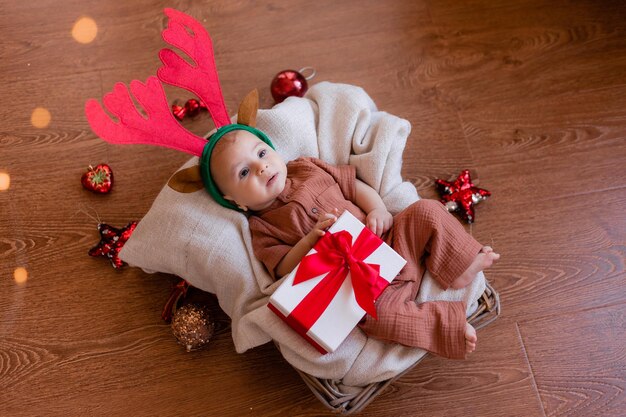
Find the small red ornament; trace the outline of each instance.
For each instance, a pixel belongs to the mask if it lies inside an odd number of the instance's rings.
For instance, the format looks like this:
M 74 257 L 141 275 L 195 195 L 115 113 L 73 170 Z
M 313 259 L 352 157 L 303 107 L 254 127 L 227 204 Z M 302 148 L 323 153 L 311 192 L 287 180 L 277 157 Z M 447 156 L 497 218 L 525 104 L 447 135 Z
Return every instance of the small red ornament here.
M 123 262 L 118 256 L 120 251 L 135 229 L 137 225 L 137 221 L 132 221 L 121 229 L 113 227 L 104 223 L 99 223 L 98 228 L 101 238 L 98 244 L 89 250 L 88 255 L 95 257 L 100 256 L 107 257 L 111 262 L 112 266 L 116 269 L 122 268 Z
M 270 87 L 272 95 L 276 103 L 280 103 L 290 96 L 302 97 L 308 89 L 308 85 L 307 80 L 313 78 L 316 72 L 310 67 L 305 67 L 299 71 L 291 70 L 285 70 L 278 73 L 273 80 Z M 313 73 L 307 77 L 305 77 L 300 73 L 309 68 Z
M 463 170 L 455 180 L 451 182 L 440 179 L 436 179 L 435 183 L 441 196 L 441 201 L 446 207 L 449 212 L 453 212 L 458 211 L 463 219 L 468 223 L 473 223 L 475 217 L 474 210 L 474 206 L 491 195 L 489 191 L 474 186 L 471 180 L 469 170 Z
M 172 105 L 172 112 L 175 117 L 181 122 L 186 116 L 194 117 L 198 115 L 201 110 L 207 110 L 205 103 L 199 100 L 193 98 L 186 101 L 185 106 L 182 106 L 175 104 Z
M 95 167 L 89 166 L 88 171 L 83 174 L 81 178 L 81 182 L 84 188 L 96 193 L 103 194 L 109 193 L 113 185 L 113 173 L 110 167 L 106 164 L 100 164 Z

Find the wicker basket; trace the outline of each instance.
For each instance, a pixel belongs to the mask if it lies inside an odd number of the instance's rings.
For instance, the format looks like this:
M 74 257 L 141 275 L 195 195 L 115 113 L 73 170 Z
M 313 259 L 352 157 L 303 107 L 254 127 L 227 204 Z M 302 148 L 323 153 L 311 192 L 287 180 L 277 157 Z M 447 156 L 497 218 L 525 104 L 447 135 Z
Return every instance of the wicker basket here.
M 347 415 L 360 411 L 367 405 L 389 385 L 414 367 L 428 355 L 424 355 L 407 369 L 392 378 L 383 381 L 372 383 L 363 387 L 351 387 L 350 393 L 343 392 L 340 386 L 341 380 L 323 379 L 317 378 L 296 369 L 304 381 L 318 399 L 327 407 L 337 413 Z M 484 327 L 494 321 L 500 314 L 499 294 L 486 282 L 486 290 L 478 301 L 478 308 L 467 320 L 477 329 Z

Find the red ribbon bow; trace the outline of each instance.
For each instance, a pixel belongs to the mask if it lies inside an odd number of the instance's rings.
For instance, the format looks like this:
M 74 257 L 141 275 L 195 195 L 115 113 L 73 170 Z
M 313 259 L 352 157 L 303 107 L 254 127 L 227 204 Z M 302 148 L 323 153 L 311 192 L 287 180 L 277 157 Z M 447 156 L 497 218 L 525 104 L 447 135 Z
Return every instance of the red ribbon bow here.
M 382 244 L 381 240 L 367 228 L 363 228 L 353 245 L 351 233 L 344 231 L 340 231 L 336 233 L 326 233 L 315 245 L 316 253 L 305 256 L 302 260 L 297 270 L 293 286 L 326 273 L 328 273 L 299 304 L 290 314 L 304 329 L 310 329 L 328 306 L 337 293 L 350 271 L 352 284 L 356 300 L 360 307 L 373 317 L 377 318 L 374 302 L 376 297 L 380 292 L 378 282 L 380 274 L 380 266 L 366 263 L 363 261 Z

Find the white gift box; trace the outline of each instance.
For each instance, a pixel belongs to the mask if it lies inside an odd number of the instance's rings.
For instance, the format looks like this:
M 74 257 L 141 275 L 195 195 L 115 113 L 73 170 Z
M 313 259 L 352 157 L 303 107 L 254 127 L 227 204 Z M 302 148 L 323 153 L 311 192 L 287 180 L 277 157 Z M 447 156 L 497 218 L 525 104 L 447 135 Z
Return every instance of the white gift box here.
M 294 280 L 302 263 L 300 263 L 285 279 L 270 298 L 268 307 L 284 320 L 320 352 L 324 354 L 335 351 L 364 316 L 366 312 L 357 302 L 352 281 L 352 275 L 349 271 L 343 282 L 336 281 L 339 287 L 335 295 L 326 293 L 328 298 L 333 296 L 326 307 L 317 302 L 317 297 L 311 299 L 310 293 L 319 291 L 322 287 L 315 289 L 329 274 L 325 273 L 296 284 Z M 364 236 L 371 235 L 381 244 L 361 261 L 379 268 L 374 292 L 376 297 L 397 275 L 407 262 L 389 246 L 374 235 L 356 218 L 350 212 L 345 211 L 330 228 L 327 233 L 335 234 L 342 231 L 346 231 L 351 234 L 353 244 L 362 232 Z M 308 322 L 314 320 L 313 324 L 306 324 L 301 318 L 303 305 L 311 305 L 315 308 L 324 308 L 319 317 L 314 313 L 306 312 Z M 306 256 L 315 254 L 320 246 L 319 241 Z M 296 308 L 298 313 L 294 314 Z

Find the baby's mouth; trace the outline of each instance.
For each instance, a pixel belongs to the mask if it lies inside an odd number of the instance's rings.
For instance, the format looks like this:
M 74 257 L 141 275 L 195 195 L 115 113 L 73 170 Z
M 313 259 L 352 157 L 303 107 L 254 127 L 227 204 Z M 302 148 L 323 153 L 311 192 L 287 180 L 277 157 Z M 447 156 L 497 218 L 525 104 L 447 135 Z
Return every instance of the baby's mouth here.
M 265 185 L 270 186 L 274 182 L 278 174 L 275 174 L 271 176 L 267 182 L 267 184 Z

